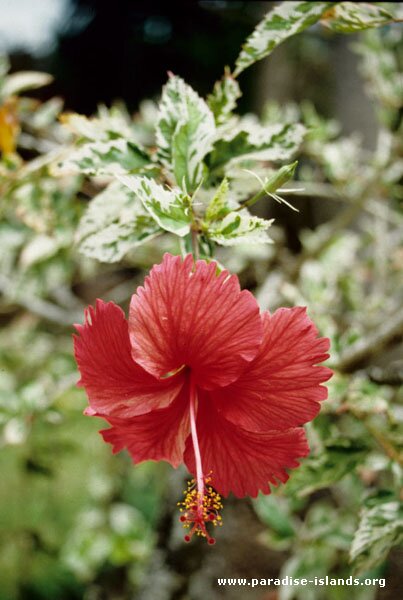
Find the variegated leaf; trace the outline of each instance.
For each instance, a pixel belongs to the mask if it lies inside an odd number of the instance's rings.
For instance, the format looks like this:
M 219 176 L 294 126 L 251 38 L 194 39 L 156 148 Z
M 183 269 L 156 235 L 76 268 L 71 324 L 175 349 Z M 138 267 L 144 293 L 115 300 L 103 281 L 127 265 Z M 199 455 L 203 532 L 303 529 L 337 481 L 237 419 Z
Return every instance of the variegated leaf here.
M 213 221 L 224 217 L 232 210 L 229 206 L 227 200 L 227 196 L 229 189 L 229 185 L 228 180 L 224 178 L 218 188 L 216 192 L 209 203 L 206 210 L 205 217 L 207 221 Z
M 185 188 L 189 192 L 193 191 L 200 182 L 203 174 L 203 159 L 211 149 L 215 133 L 215 126 L 213 114 L 207 105 L 190 86 L 179 77 L 172 75 L 164 87 L 159 109 L 159 118 L 156 131 L 158 148 L 158 156 L 162 162 L 174 176 L 178 185 Z
M 112 263 L 121 260 L 127 252 L 157 235 L 162 231 L 156 222 L 144 208 L 142 204 L 128 188 L 115 180 L 91 201 L 79 225 L 76 236 L 80 252 L 89 257 L 94 258 L 102 262 Z
M 325 13 L 322 17 L 322 23 L 332 30 L 339 33 L 352 33 L 368 29 L 382 26 L 393 21 L 395 17 L 384 7 L 370 3 L 360 2 L 342 2 L 337 4 Z
M 220 125 L 226 121 L 231 115 L 232 111 L 236 108 L 237 102 L 241 95 L 239 84 L 226 68 L 223 78 L 215 83 L 213 91 L 207 98 L 207 102 L 214 115 L 217 125 Z
M 221 220 L 212 222 L 206 227 L 205 234 L 209 239 L 223 246 L 231 246 L 246 242 L 251 243 L 271 243 L 271 240 L 267 232 L 273 221 L 262 219 L 252 215 L 245 209 L 239 212 L 235 211 L 228 214 Z
M 125 185 L 135 193 L 136 197 L 140 199 L 143 205 L 159 225 L 160 227 L 177 235 L 182 237 L 188 234 L 190 230 L 191 216 L 190 198 L 179 189 L 172 190 L 165 188 L 154 181 L 146 177 L 134 176 L 119 176 L 118 179 Z
M 286 161 L 292 158 L 298 150 L 302 142 L 306 131 L 303 125 L 296 123 L 292 124 L 280 125 L 275 125 L 263 127 L 259 125 L 252 125 L 243 127 L 232 139 L 226 140 L 220 140 L 215 144 L 214 149 L 210 156 L 209 165 L 210 170 L 216 172 L 222 171 L 227 164 L 232 164 L 241 161 L 248 160 L 273 161 Z
M 75 113 L 64 113 L 60 119 L 63 125 L 70 131 L 80 138 L 96 142 L 120 138 L 121 137 L 129 141 L 133 141 L 133 130 L 126 114 L 117 107 L 114 106 L 110 108 L 101 105 L 98 109 L 98 116 L 94 117 L 89 117 Z
M 73 150 L 67 159 L 60 164 L 62 172 L 80 172 L 91 176 L 102 175 L 111 175 L 124 174 L 128 172 L 134 172 L 150 164 L 150 159 L 147 153 L 137 145 L 124 139 L 118 139 L 105 142 L 96 142 L 88 143 Z
M 41 72 L 31 71 L 21 71 L 7 76 L 7 77 L 2 88 L 2 96 L 7 97 L 13 95 L 19 94 L 25 91 L 39 88 L 49 84 L 53 81 L 53 77 L 49 74 Z
M 237 59 L 234 74 L 236 76 L 253 64 L 271 53 L 277 46 L 290 37 L 302 31 L 317 22 L 327 10 L 333 6 L 334 2 L 321 2 L 287 1 L 280 4 L 267 14 L 244 44 L 241 52 Z
M 350 558 L 357 572 L 368 571 L 383 562 L 386 558 L 391 548 L 403 542 L 403 509 L 400 501 L 392 498 L 385 498 L 383 502 L 378 502 L 373 506 L 363 508 L 361 512 L 359 525 L 353 540 L 350 551 Z

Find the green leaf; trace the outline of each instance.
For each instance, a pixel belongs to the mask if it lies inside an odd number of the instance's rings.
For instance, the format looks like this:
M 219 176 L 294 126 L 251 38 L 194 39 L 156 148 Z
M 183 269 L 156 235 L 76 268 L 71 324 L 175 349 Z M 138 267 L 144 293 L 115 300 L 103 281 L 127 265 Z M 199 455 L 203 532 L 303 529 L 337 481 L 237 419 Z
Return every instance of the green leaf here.
M 79 147 L 72 152 L 68 158 L 60 165 L 63 172 L 78 171 L 85 174 L 93 176 L 100 175 L 112 175 L 123 174 L 141 169 L 150 163 L 150 159 L 145 151 L 135 144 L 122 139 L 103 142 L 92 142 Z
M 391 548 L 403 542 L 403 509 L 400 501 L 389 498 L 380 498 L 380 501 L 373 506 L 363 508 L 360 515 L 360 521 L 351 546 L 350 553 L 350 558 L 357 572 L 368 571 L 381 563 L 386 559 Z
M 220 125 L 227 121 L 231 115 L 232 111 L 236 108 L 237 101 L 242 94 L 238 83 L 226 68 L 223 78 L 215 83 L 213 91 L 207 98 L 207 103 L 212 111 L 217 125 Z
M 27 90 L 39 88 L 49 84 L 53 81 L 53 77 L 47 73 L 32 71 L 22 71 L 9 75 L 6 79 L 2 89 L 2 95 L 6 97 L 17 94 Z
M 132 190 L 141 201 L 146 210 L 151 214 L 160 227 L 179 236 L 183 237 L 190 232 L 191 218 L 190 201 L 189 197 L 178 189 L 167 189 L 147 177 L 133 176 L 118 176 L 118 179 L 125 185 Z
M 161 231 L 157 224 L 133 193 L 126 187 L 115 181 L 91 201 L 86 212 L 80 222 L 76 237 L 80 252 L 85 255 L 103 262 L 111 263 L 121 260 L 128 251 L 156 236 Z
M 227 196 L 229 189 L 229 185 L 228 180 L 224 178 L 218 188 L 216 192 L 210 202 L 206 210 L 205 217 L 206 221 L 213 221 L 225 217 L 231 210 L 227 202 Z
M 231 246 L 246 242 L 249 243 L 272 243 L 267 233 L 268 228 L 272 225 L 273 220 L 265 220 L 252 215 L 245 209 L 239 212 L 234 211 L 228 214 L 221 220 L 205 225 L 204 230 L 205 235 L 211 240 L 223 246 Z
M 177 76 L 171 76 L 167 83 L 164 87 L 159 109 L 159 118 L 156 131 L 158 148 L 158 156 L 163 164 L 174 174 L 176 181 L 179 186 L 185 185 L 188 192 L 193 191 L 200 182 L 203 174 L 203 159 L 211 149 L 215 133 L 215 127 L 213 114 L 207 105 L 190 86 Z
M 237 76 L 248 67 L 270 54 L 277 46 L 290 37 L 302 31 L 317 22 L 322 16 L 334 3 L 332 2 L 314 2 L 288 1 L 282 3 L 267 14 L 244 44 L 241 52 L 236 61 L 236 67 L 233 75 Z
M 393 21 L 394 17 L 384 8 L 378 5 L 362 2 L 340 2 L 323 15 L 321 22 L 333 31 L 340 33 L 352 33 L 368 29 L 382 26 Z
M 220 140 L 215 144 L 214 149 L 210 156 L 209 165 L 211 171 L 220 172 L 228 163 L 233 164 L 238 162 L 247 160 L 258 161 L 287 161 L 297 152 L 302 142 L 306 130 L 303 125 L 296 123 L 297 124 L 275 125 L 264 127 L 255 124 L 243 127 L 232 139 L 226 140 L 227 139 Z
M 341 443 L 339 444 L 329 445 L 316 456 L 311 456 L 304 460 L 299 469 L 294 472 L 287 486 L 287 493 L 296 494 L 300 497 L 306 496 L 316 491 L 327 487 L 339 481 L 346 475 L 353 471 L 356 466 L 363 457 L 366 450 L 363 446 L 350 443 Z
M 292 537 L 296 534 L 292 519 L 286 510 L 285 502 L 282 503 L 280 498 L 275 497 L 271 495 L 269 496 L 260 495 L 253 503 L 255 510 L 261 521 L 269 527 L 282 538 Z

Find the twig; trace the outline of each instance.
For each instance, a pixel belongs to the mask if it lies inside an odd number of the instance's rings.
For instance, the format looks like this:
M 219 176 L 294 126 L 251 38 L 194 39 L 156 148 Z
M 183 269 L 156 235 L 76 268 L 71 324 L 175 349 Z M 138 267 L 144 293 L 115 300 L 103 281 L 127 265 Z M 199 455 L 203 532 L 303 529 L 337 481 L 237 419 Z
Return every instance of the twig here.
M 338 362 L 333 367 L 341 372 L 348 373 L 352 372 L 370 360 L 374 355 L 378 354 L 394 339 L 403 335 L 403 309 L 401 309 L 392 316 L 387 316 L 375 331 L 368 333 L 366 337 L 359 340 L 344 352 Z
M 290 182 L 290 186 L 294 183 L 303 184 L 303 190 L 294 189 L 291 193 L 284 189 L 281 195 L 286 196 L 309 198 L 318 198 L 332 201 L 333 202 L 342 202 L 352 204 L 351 198 L 343 194 L 330 183 L 304 182 L 299 181 L 297 182 Z M 389 222 L 395 225 L 398 222 L 403 223 L 403 218 L 401 214 L 388 205 L 388 215 L 381 209 L 385 206 L 374 199 L 369 198 L 362 208 L 368 213 L 377 217 L 382 220 Z
M 12 302 L 28 311 L 29 312 L 38 316 L 41 318 L 59 325 L 67 326 L 71 326 L 74 322 L 78 322 L 82 320 L 82 311 L 68 311 L 48 301 L 30 295 L 26 299 L 22 297 L 12 298 Z M 11 283 L 5 275 L 0 274 L 0 290 L 7 298 L 8 292 L 11 288 Z
M 361 413 L 353 408 L 354 407 L 349 406 L 349 412 L 357 418 L 364 426 L 367 430 L 369 434 L 373 437 L 388 457 L 395 461 L 400 465 L 403 466 L 403 453 L 396 449 L 392 443 L 382 434 L 380 430 L 369 423 L 367 419 L 363 417 Z
M 119 304 L 124 302 L 134 294 L 137 287 L 142 284 L 143 278 L 140 274 L 139 276 L 133 276 L 130 280 L 126 280 L 118 284 L 103 294 L 104 301 L 112 301 Z
M 385 367 L 374 366 L 368 369 L 368 376 L 372 382 L 382 385 L 395 386 L 401 386 L 403 383 L 403 360 L 401 361 L 397 360 L 392 362 Z
M 327 224 L 323 225 L 317 233 L 317 239 L 314 247 L 299 255 L 292 268 L 290 275 L 293 280 L 297 280 L 302 266 L 307 260 L 316 258 L 331 245 L 337 233 L 347 228 L 361 212 L 366 201 L 365 193 L 355 203 L 350 205 L 346 208 Z
M 364 425 L 368 431 L 377 442 L 381 446 L 384 451 L 389 457 L 403 467 L 403 453 L 400 453 L 382 434 L 377 428 L 371 425 L 364 419 Z

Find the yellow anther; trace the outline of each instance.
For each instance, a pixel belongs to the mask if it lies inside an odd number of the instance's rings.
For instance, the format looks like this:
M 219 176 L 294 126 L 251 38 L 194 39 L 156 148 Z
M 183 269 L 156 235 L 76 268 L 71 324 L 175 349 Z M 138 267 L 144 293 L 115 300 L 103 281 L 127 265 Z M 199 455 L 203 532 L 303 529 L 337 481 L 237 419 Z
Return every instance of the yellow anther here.
M 187 483 L 187 489 L 184 493 L 185 497 L 183 501 L 178 503 L 179 509 L 182 514 L 180 518 L 184 528 L 189 529 L 191 526 L 191 531 L 185 537 L 185 541 L 190 541 L 193 534 L 207 538 L 208 544 L 214 544 L 215 540 L 209 534 L 206 527 L 207 523 L 211 523 L 215 526 L 222 526 L 222 518 L 218 513 L 223 507 L 221 500 L 221 496 L 210 486 L 205 486 L 202 494 L 196 488 L 196 483 L 194 479 Z M 209 477 L 206 482 L 212 480 Z

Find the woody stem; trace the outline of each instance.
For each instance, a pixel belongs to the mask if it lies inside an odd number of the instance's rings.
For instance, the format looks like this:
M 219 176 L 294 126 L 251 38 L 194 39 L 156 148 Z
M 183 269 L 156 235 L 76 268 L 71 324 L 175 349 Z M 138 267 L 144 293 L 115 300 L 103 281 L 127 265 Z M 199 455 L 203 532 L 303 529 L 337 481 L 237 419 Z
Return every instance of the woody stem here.
M 195 458 L 197 487 L 198 493 L 198 504 L 202 503 L 204 494 L 204 481 L 201 458 L 196 426 L 196 409 L 197 397 L 196 386 L 191 378 L 190 385 L 190 418 L 191 434 Z

